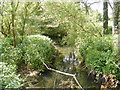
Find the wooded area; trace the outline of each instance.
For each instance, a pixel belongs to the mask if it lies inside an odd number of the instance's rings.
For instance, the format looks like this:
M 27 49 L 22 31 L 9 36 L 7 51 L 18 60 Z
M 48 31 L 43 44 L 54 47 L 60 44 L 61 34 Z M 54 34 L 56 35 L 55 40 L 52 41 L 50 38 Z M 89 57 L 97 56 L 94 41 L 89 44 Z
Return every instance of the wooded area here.
M 111 0 L 102 0 L 104 1 L 98 0 L 99 1 L 93 0 L 94 1 L 86 0 L 48 0 L 36 2 L 30 2 L 14 0 L 6 1 L 2 0 L 4 1 L 0 1 L 0 79 L 0 89 L 9 88 L 23 88 L 21 89 L 28 88 L 80 88 L 83 90 L 87 88 L 98 89 L 108 88 L 106 89 L 115 88 L 120 88 L 120 39 L 119 33 L 120 31 L 120 1 L 114 0 L 111 3 Z M 92 6 L 94 5 L 99 5 L 103 6 L 102 9 L 103 12 L 101 14 L 98 10 L 99 6 L 94 8 Z M 109 10 L 113 11 L 110 16 Z

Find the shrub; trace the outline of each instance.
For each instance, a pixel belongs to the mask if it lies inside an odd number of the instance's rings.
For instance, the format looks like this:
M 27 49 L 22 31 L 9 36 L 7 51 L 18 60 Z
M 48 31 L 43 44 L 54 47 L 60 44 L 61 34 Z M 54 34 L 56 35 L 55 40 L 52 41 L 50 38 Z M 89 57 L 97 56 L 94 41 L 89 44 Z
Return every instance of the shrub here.
M 95 38 L 91 38 L 83 39 L 79 40 L 79 50 L 83 57 L 84 56 L 88 54 L 86 53 L 90 50 L 97 49 L 95 50 L 106 52 L 110 51 L 111 53 L 113 50 L 112 39 L 111 38 L 103 37 L 98 37 L 100 38 L 97 37 Z
M 55 58 L 54 56 L 57 55 L 57 52 L 52 44 L 52 41 L 48 38 L 44 36 L 36 35 L 32 35 L 30 36 L 24 37 L 23 41 L 21 43 L 21 38 L 20 36 L 17 40 L 17 43 L 16 48 L 12 48 L 14 47 L 11 44 L 11 40 L 13 39 L 5 39 L 3 43 L 2 44 L 2 48 L 0 48 L 2 50 L 1 54 L 2 58 L 2 61 L 13 64 L 16 64 L 19 68 L 22 64 L 26 63 L 25 64 L 30 66 L 30 68 L 38 70 L 44 70 L 44 66 L 41 61 L 42 60 L 47 64 L 51 65 L 52 64 L 49 64 L 53 62 Z
M 88 51 L 88 54 L 86 55 L 85 64 L 89 67 L 93 69 L 94 69 L 99 73 L 109 74 L 113 72 L 112 71 L 116 69 L 115 65 L 112 63 L 114 60 L 114 59 L 111 54 L 110 52 L 104 52 L 93 49 L 94 50 Z
M 0 89 L 5 88 L 19 88 L 20 87 L 23 80 L 22 79 L 21 80 L 19 76 L 21 75 L 16 75 L 16 66 L 14 65 L 8 65 L 7 63 L 1 62 L 0 63 L 0 79 L 1 77 L 0 84 Z
M 31 66 L 34 70 L 35 69 L 43 70 L 44 66 L 41 61 L 41 60 L 45 62 L 47 64 L 49 64 L 53 62 L 55 58 L 53 57 L 56 56 L 57 52 L 56 53 L 55 49 L 52 44 L 52 41 L 48 38 L 44 36 L 31 36 L 27 37 L 25 40 L 24 38 L 23 44 L 25 52 L 24 57 L 26 65 L 27 64 L 31 64 Z
M 94 69 L 99 73 L 109 74 L 116 70 L 116 66 L 112 63 L 117 61 L 116 54 L 115 52 L 114 54 L 113 47 L 112 39 L 109 37 L 98 37 L 100 38 L 95 38 L 87 39 L 87 41 L 84 41 L 80 43 L 79 51 L 82 57 L 83 55 L 85 62 L 85 63 L 88 67 Z

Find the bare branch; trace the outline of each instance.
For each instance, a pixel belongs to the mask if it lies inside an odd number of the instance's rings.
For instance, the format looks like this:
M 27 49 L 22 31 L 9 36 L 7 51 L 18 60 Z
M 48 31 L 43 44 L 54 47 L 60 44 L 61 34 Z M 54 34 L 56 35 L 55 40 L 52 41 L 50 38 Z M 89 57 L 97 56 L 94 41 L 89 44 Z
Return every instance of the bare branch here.
M 82 31 L 89 33 L 92 33 L 89 31 L 84 29 L 84 27 L 82 25 L 78 24 L 82 29 Z M 92 34 L 96 37 L 97 37 L 99 36 L 94 33 Z
M 89 6 L 90 6 L 96 3 L 99 3 L 100 1 L 97 2 L 89 3 L 88 2 Z
M 112 10 L 113 10 L 113 8 L 109 0 L 108 1 L 108 3 Z
M 94 22 L 90 21 L 96 29 L 100 36 L 102 37 L 103 35 L 101 33 L 101 31 L 100 33 L 97 27 Z
M 18 0 L 16 7 L 15 6 L 15 10 L 16 12 L 19 5 L 19 1 Z
M 75 75 L 76 74 L 72 74 L 64 72 L 50 68 L 41 60 L 44 65 L 47 69 L 61 74 L 69 76 L 72 76 L 79 87 L 83 90 L 84 90 L 78 81 Z

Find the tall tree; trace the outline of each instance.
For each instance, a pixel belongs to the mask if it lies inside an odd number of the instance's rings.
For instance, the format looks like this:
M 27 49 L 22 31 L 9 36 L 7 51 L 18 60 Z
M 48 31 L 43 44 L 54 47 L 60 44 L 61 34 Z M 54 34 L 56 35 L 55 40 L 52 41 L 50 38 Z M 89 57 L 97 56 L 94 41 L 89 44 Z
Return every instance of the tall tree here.
M 120 18 L 119 20 L 120 16 L 120 2 L 113 2 L 113 34 L 118 34 L 119 28 L 120 30 L 119 22 Z
M 105 0 L 103 2 L 103 22 L 104 34 L 108 34 L 108 2 Z

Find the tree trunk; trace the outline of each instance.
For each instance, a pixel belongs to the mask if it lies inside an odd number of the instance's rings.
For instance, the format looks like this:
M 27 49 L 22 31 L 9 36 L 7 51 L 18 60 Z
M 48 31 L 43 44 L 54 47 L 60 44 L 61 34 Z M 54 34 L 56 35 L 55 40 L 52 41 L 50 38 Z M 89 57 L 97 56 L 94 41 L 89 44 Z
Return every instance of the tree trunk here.
M 15 11 L 14 7 L 15 9 L 14 4 L 12 0 L 11 4 L 12 10 L 11 14 L 12 18 L 11 16 L 12 20 L 12 28 L 13 40 L 13 46 L 16 47 L 16 39 L 15 30 L 15 26 L 14 22 L 15 18 Z
M 104 34 L 108 34 L 108 2 L 107 1 L 105 2 L 104 0 L 103 5 L 103 22 Z
M 13 39 L 13 46 L 16 47 L 16 39 L 15 26 L 15 14 L 19 4 L 19 1 L 17 4 L 15 8 L 15 4 L 12 0 L 11 2 L 11 6 L 12 10 L 11 14 L 12 22 L 11 20 L 12 25 L 12 29 Z
M 113 34 L 118 34 L 119 32 L 120 27 L 119 23 L 120 19 L 120 2 L 113 2 Z

